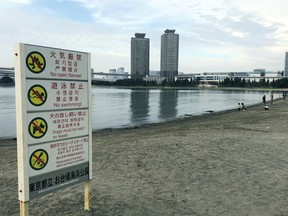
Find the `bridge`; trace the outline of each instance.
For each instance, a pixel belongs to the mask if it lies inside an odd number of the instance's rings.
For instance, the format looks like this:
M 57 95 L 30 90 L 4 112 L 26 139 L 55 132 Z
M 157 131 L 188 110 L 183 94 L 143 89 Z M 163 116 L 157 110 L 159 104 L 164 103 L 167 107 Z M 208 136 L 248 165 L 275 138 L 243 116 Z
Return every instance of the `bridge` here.
M 0 85 L 11 86 L 9 85 L 13 86 L 15 83 L 15 75 L 14 68 L 8 68 L 0 67 Z M 104 76 L 119 77 L 123 77 L 127 78 L 130 77 L 130 74 L 123 74 L 117 73 L 117 74 L 98 72 L 91 72 L 91 80 L 93 81 L 97 81 L 104 80 L 99 78 L 95 78 L 92 76 L 97 75 Z M 115 79 L 104 79 L 107 81 L 115 81 Z
M 6 68 L 0 67 L 0 85 L 10 86 L 14 86 L 15 82 L 15 77 L 14 68 Z
M 197 80 L 197 79 L 201 82 L 218 82 L 222 81 L 226 78 L 230 78 L 234 79 L 235 78 L 239 78 L 252 81 L 255 80 L 258 82 L 262 79 L 265 79 L 265 81 L 270 80 L 270 81 L 284 78 L 283 76 L 255 76 L 253 75 L 257 73 L 252 73 L 254 74 L 250 76 L 248 75 L 232 75 L 224 74 L 226 75 L 214 73 L 216 74 L 209 73 L 211 74 L 199 75 L 201 74 L 183 74 L 175 76 L 176 80 L 187 79 L 190 81 L 193 80 Z
M 127 78 L 131 76 L 130 74 L 123 74 L 117 73 L 113 74 L 111 73 L 97 72 L 91 72 L 91 75 L 95 75 L 108 76 L 116 76 L 127 77 Z

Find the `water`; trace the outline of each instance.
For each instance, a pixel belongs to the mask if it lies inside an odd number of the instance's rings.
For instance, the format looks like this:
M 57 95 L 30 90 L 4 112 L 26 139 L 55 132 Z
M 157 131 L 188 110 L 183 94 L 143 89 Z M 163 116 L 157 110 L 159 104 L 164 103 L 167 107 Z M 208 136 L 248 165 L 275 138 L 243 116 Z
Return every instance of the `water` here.
M 15 99 L 15 88 L 13 87 L 0 87 L 0 137 L 16 137 L 16 118 Z
M 248 105 L 260 103 L 264 93 L 268 99 L 270 93 L 261 91 L 247 91 L 241 90 L 237 91 L 227 90 L 186 90 L 164 89 L 128 89 L 108 87 L 102 87 L 92 86 L 92 124 L 93 130 L 98 130 L 106 128 L 115 128 L 139 125 L 149 123 L 153 123 L 171 120 L 183 117 L 186 115 L 201 115 L 209 110 L 218 111 L 233 109 L 237 109 L 238 102 L 243 102 Z M 0 87 L 0 137 L 16 137 L 16 122 L 15 99 L 15 87 Z

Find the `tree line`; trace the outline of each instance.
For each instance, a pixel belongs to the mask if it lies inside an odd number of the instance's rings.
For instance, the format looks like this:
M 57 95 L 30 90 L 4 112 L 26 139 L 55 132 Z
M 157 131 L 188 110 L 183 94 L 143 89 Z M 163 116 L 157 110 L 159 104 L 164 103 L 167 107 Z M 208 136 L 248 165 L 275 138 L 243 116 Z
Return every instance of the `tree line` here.
M 288 78 L 277 79 L 277 80 L 272 79 L 272 81 L 271 81 L 268 79 L 262 78 L 258 83 L 255 79 L 251 81 L 250 80 L 246 80 L 243 78 L 238 77 L 232 78 L 227 78 L 229 77 L 225 78 L 223 82 L 219 82 L 218 86 L 221 87 L 248 87 L 256 88 L 254 87 L 269 88 L 288 88 Z
M 140 86 L 147 87 L 145 86 L 160 87 L 196 87 L 200 84 L 199 80 L 194 81 L 190 81 L 186 79 L 184 80 L 177 80 L 173 82 L 169 82 L 166 80 L 164 80 L 160 83 L 155 82 L 157 81 L 146 81 L 142 79 L 124 79 L 120 80 L 116 80 L 116 82 L 102 81 L 98 81 L 94 80 L 92 81 L 92 85 L 97 85 L 116 86 Z
M 157 81 L 146 81 L 142 79 L 121 79 L 123 80 L 118 80 L 115 82 L 104 81 L 99 81 L 93 80 L 92 85 L 116 86 L 128 86 L 159 87 L 197 87 L 201 83 L 199 79 L 190 81 L 187 79 L 178 80 L 171 82 L 166 81 L 168 80 L 164 80 L 160 83 L 155 82 Z M 268 78 L 267 80 L 264 78 L 259 81 L 253 80 L 247 80 L 243 78 L 238 77 L 232 78 L 227 77 L 223 81 L 218 83 L 212 82 L 208 82 L 208 84 L 215 85 L 219 87 L 240 87 L 250 88 L 248 87 L 255 88 L 288 88 L 288 78 L 277 79 L 277 80 L 272 79 L 271 82 Z

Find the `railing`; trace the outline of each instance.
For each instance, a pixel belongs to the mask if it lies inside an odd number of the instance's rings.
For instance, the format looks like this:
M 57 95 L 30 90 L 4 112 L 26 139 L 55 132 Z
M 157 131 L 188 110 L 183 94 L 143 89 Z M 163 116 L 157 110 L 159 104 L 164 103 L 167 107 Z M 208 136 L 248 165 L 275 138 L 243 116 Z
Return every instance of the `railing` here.
M 132 76 L 130 74 L 126 74 L 114 73 L 116 74 L 112 73 L 108 73 L 96 72 L 92 72 L 91 75 L 95 75 L 110 76 L 123 76 L 127 77 Z

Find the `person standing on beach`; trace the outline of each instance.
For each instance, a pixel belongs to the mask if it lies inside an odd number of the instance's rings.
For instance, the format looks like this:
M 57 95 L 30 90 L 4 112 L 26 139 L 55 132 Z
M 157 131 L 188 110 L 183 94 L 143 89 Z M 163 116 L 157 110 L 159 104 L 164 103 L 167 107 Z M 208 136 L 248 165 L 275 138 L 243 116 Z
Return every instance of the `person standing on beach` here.
M 263 103 L 264 107 L 266 104 L 266 98 L 265 94 L 262 98 Z
M 238 103 L 238 111 L 242 110 L 241 109 L 241 105 L 242 104 Z
M 274 94 L 272 90 L 270 96 L 271 102 L 271 106 L 273 104 Z

